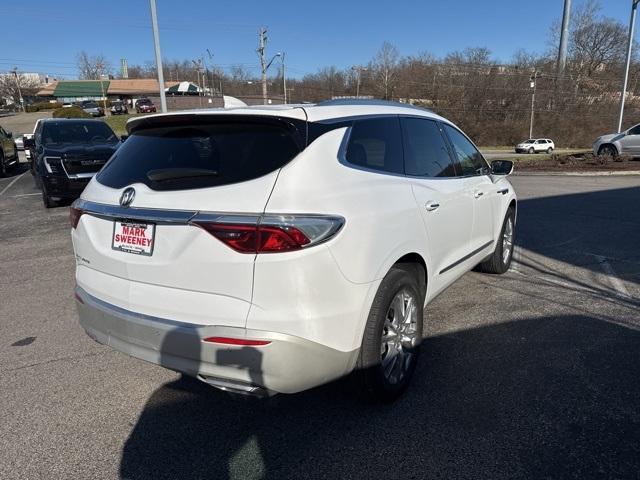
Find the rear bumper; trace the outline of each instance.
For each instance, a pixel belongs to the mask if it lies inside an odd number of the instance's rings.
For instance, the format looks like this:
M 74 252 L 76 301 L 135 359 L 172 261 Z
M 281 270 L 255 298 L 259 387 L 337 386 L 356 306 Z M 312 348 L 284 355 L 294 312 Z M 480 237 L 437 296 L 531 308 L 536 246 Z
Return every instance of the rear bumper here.
M 294 393 L 319 385 L 348 374 L 354 368 L 358 351 L 343 352 L 305 339 L 280 333 L 234 327 L 192 324 L 135 313 L 102 301 L 77 286 L 77 305 L 80 323 L 90 337 L 97 341 L 129 355 L 200 379 L 217 387 L 242 393 Z M 250 347 L 204 342 L 203 339 L 214 336 L 270 341 L 267 345 Z

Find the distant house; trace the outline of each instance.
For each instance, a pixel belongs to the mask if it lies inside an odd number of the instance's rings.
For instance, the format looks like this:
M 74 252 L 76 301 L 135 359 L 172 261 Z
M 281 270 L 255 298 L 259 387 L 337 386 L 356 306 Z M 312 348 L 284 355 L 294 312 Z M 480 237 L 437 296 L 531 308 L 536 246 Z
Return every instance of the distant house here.
M 84 100 L 94 100 L 113 99 L 134 100 L 142 97 L 159 95 L 159 84 L 157 80 L 153 79 L 106 79 L 104 80 L 79 80 L 71 81 L 61 80 L 48 85 L 36 94 L 40 97 L 54 99 L 62 103 L 71 103 Z M 180 82 L 165 82 L 165 88 L 170 88 Z

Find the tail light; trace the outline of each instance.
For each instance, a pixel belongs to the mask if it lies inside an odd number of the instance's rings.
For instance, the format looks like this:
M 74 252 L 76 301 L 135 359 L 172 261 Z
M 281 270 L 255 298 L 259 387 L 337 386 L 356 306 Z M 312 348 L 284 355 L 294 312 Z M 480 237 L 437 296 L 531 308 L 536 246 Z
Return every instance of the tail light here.
M 77 228 L 77 226 L 79 222 L 81 216 L 85 213 L 83 209 L 76 208 L 75 203 L 70 207 L 69 214 L 70 223 L 73 229 Z
M 197 215 L 192 221 L 231 248 L 239 252 L 252 254 L 261 253 L 273 253 L 299 250 L 324 242 L 337 233 L 344 223 L 344 219 L 340 217 L 317 215 L 263 215 L 259 217 L 247 217 L 245 221 L 242 217 L 227 217 L 223 215 L 210 220 Z

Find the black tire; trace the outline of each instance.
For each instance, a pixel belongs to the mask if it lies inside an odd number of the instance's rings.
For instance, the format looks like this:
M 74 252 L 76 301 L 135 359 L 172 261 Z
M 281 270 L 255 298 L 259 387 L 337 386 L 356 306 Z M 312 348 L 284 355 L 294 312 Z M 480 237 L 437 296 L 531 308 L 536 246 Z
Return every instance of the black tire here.
M 509 269 L 513 257 L 515 233 L 515 213 L 513 208 L 509 208 L 505 216 L 495 250 L 488 259 L 478 265 L 477 270 L 484 273 L 497 274 L 503 274 Z M 505 243 L 504 240 L 505 232 L 510 221 L 511 223 L 511 244 L 506 260 L 503 256 Z
M 8 170 L 5 161 L 4 155 L 2 151 L 0 151 L 0 177 L 7 177 L 8 175 Z
M 553 148 L 551 147 L 549 147 L 546 151 L 547 154 L 551 154 L 553 152 Z
M 531 146 L 528 150 L 528 153 L 531 154 L 535 154 L 535 149 L 532 147 Z
M 609 144 L 605 144 L 600 147 L 598 151 L 598 155 L 601 156 L 606 156 L 608 155 L 614 158 L 618 156 L 618 152 L 617 148 L 613 145 Z
M 50 208 L 54 208 L 58 206 L 58 202 L 54 200 L 53 199 L 46 191 L 46 189 L 44 185 L 44 183 L 42 183 L 42 197 L 44 206 L 48 209 Z
M 423 328 L 423 317 L 424 287 L 420 287 L 420 266 L 412 264 L 397 264 L 390 270 L 382 281 L 374 299 L 368 318 L 354 375 L 359 393 L 365 400 L 372 401 L 390 402 L 402 394 L 409 384 L 417 363 Z M 411 325 L 410 329 L 403 331 L 413 339 L 411 346 L 397 345 L 393 351 L 398 353 L 390 355 L 388 344 L 383 346 L 383 335 L 392 339 L 390 331 L 390 316 L 395 316 L 392 303 L 397 296 L 412 297 L 415 315 L 410 317 L 416 320 L 404 325 Z M 386 374 L 383 365 L 386 359 L 391 368 Z M 396 336 L 398 344 L 401 335 Z M 403 308 L 408 304 L 402 302 Z

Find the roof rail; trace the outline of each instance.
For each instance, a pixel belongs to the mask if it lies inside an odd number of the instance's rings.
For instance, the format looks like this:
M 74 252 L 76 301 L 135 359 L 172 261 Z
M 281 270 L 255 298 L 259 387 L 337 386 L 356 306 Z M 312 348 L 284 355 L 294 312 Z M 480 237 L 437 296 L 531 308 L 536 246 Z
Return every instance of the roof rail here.
M 325 100 L 317 103 L 316 106 L 388 106 L 405 108 L 416 109 L 431 112 L 431 110 L 421 107 L 406 103 L 377 99 L 342 98 L 342 99 Z

